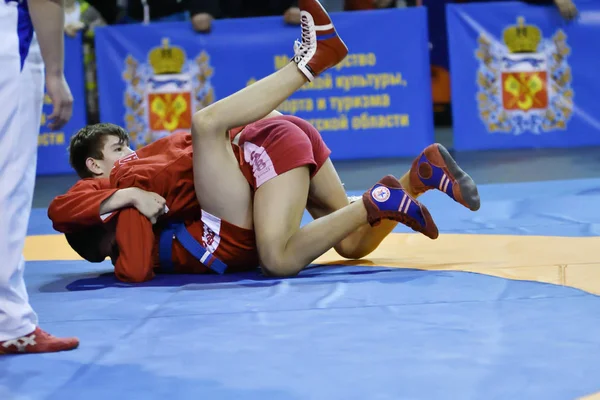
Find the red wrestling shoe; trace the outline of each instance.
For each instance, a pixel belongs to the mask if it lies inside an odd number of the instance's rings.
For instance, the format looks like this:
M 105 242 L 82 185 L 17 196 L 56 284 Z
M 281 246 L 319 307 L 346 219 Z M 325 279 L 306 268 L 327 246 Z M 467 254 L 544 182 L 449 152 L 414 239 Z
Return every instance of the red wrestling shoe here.
M 438 229 L 426 207 L 407 194 L 397 179 L 393 175 L 388 175 L 383 178 L 373 187 L 363 194 L 362 198 L 368 214 L 367 218 L 370 225 L 375 227 L 383 219 L 393 220 L 401 223 L 409 227 L 414 231 L 419 232 L 432 239 L 436 239 L 439 234 Z
M 410 172 L 410 183 L 414 191 L 420 194 L 432 189 L 437 189 L 443 192 L 455 201 L 473 211 L 477 211 L 480 207 L 480 199 L 477 187 L 473 179 L 461 169 L 449 153 L 445 147 L 440 144 L 434 144 L 427 147 L 413 162 Z
M 295 52 L 294 60 L 300 70 L 306 77 L 310 81 L 327 69 L 333 67 L 344 59 L 348 53 L 348 49 L 337 33 L 327 12 L 318 0 L 299 0 L 299 6 L 301 13 L 302 41 L 296 41 L 294 48 Z
M 11 340 L 0 342 L 0 355 L 5 354 L 49 353 L 72 350 L 78 347 L 80 341 L 76 338 L 57 338 L 37 327 L 33 333 Z

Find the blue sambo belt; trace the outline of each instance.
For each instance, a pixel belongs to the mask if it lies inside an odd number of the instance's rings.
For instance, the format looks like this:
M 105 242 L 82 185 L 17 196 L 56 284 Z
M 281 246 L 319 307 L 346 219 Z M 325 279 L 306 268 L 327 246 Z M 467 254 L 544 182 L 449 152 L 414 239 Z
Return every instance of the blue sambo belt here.
M 174 268 L 172 260 L 172 249 L 173 241 L 176 240 L 193 256 L 210 269 L 222 275 L 227 268 L 227 265 L 217 258 L 191 235 L 183 223 L 169 224 L 160 234 L 159 245 L 159 258 L 162 270 L 173 272 Z

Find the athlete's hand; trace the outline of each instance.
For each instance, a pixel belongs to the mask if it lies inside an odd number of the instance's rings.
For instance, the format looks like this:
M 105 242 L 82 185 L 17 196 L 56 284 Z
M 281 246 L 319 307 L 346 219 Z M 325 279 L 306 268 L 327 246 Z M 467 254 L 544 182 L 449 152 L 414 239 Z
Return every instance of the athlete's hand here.
M 54 75 L 50 74 L 46 76 L 46 91 L 51 100 L 53 107 L 52 114 L 47 118 L 50 121 L 49 126 L 52 130 L 62 128 L 69 120 L 72 114 L 73 98 L 71 92 L 63 74 L 59 75 Z
M 133 200 L 133 206 L 142 214 L 149 219 L 152 224 L 156 223 L 159 217 L 168 212 L 168 208 L 166 205 L 166 200 L 158 194 L 137 188 L 131 188 L 134 189 Z

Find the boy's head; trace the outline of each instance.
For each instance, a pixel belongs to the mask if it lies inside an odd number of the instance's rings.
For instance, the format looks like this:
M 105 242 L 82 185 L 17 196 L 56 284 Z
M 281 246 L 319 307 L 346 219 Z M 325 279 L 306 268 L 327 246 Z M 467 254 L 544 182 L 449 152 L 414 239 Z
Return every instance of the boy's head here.
M 129 134 L 120 126 L 108 123 L 99 123 L 101 124 L 89 125 L 79 130 L 71 139 L 69 147 L 70 160 L 70 164 L 81 178 L 108 178 L 115 162 L 133 152 L 129 147 Z

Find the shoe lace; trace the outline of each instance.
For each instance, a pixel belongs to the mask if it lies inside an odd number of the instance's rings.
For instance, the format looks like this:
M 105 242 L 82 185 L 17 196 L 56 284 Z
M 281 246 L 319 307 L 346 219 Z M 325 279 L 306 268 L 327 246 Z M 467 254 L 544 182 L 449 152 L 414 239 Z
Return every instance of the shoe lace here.
M 303 14 L 301 17 L 301 40 L 296 40 L 294 44 L 294 53 L 297 60 L 310 51 L 316 47 L 316 42 L 312 38 L 312 29 L 310 21 L 307 16 Z

